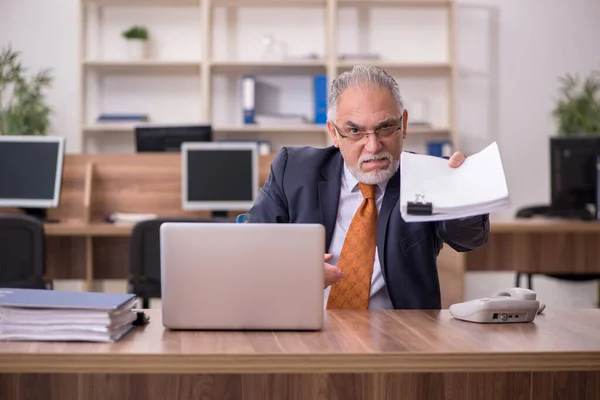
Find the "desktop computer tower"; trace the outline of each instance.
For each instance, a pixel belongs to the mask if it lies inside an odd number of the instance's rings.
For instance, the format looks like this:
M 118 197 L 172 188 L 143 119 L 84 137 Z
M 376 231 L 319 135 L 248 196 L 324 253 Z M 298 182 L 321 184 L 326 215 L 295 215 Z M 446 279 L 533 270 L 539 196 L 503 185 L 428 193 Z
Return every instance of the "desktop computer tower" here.
M 596 205 L 595 203 L 596 209 L 595 208 L 596 215 L 596 220 L 600 220 L 600 154 L 598 154 L 596 160 Z

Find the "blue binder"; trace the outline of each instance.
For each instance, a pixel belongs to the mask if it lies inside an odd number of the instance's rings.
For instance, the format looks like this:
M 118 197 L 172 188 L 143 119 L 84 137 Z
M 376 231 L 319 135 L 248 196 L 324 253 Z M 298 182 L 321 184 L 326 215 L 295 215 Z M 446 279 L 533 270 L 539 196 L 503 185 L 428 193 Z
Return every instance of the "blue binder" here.
M 315 117 L 315 124 L 326 124 L 327 120 L 327 79 L 326 75 L 316 75 L 313 80 L 314 86 L 314 95 Z
M 134 294 L 99 293 L 97 292 L 76 292 L 52 290 L 34 289 L 26 289 L 0 288 L 0 307 L 4 306 L 28 308 L 55 309 L 62 309 L 113 310 L 117 310 L 130 304 L 135 298 Z
M 256 92 L 256 82 L 254 76 L 249 75 L 245 75 L 242 79 L 242 100 L 243 118 L 244 124 L 255 124 L 255 114 Z

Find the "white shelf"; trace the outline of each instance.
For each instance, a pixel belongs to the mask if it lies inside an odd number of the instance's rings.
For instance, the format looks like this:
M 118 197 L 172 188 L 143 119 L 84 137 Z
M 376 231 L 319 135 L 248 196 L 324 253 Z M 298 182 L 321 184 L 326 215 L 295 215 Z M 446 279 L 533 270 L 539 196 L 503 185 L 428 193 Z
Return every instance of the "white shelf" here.
M 220 125 L 212 127 L 214 132 L 236 133 L 283 132 L 281 133 L 322 132 L 326 132 L 326 125 L 316 125 L 312 124 L 294 125 Z M 137 124 L 123 123 L 90 124 L 83 127 L 83 131 L 87 133 L 101 132 L 110 133 L 120 133 L 133 132 L 136 125 L 146 125 L 150 126 L 154 125 L 145 122 L 141 122 Z M 177 125 L 175 122 L 173 125 Z
M 216 6 L 241 7 L 323 7 L 327 4 L 326 0 L 213 0 L 211 5 Z
M 111 61 L 109 60 L 87 60 L 83 62 L 84 66 L 105 72 L 115 71 L 128 72 L 141 72 L 145 71 L 156 72 L 176 72 L 199 73 L 201 66 L 201 61 L 179 61 L 157 60 L 142 60 L 138 61 L 118 60 Z
M 136 124 L 126 123 L 108 123 L 104 124 L 95 124 L 87 125 L 83 127 L 83 132 L 88 133 L 124 133 L 133 132 Z M 140 122 L 140 125 L 144 123 L 145 122 Z
M 327 65 L 323 60 L 283 60 L 281 61 L 215 61 L 211 62 L 211 73 L 256 74 L 304 74 L 325 73 Z
M 338 64 L 338 69 L 345 70 L 351 69 L 353 66 L 361 64 L 364 65 L 373 65 L 378 66 L 390 72 L 415 75 L 447 74 L 449 74 L 452 70 L 451 64 L 447 63 L 406 63 L 381 60 L 341 60 Z
M 450 129 L 442 127 L 433 127 L 417 125 L 412 125 L 409 123 L 407 127 L 407 136 L 414 135 L 447 135 L 450 133 Z
M 320 132 L 325 133 L 327 130 L 326 125 L 317 125 L 311 124 L 297 125 L 293 125 L 288 125 L 221 125 L 213 127 L 214 132 L 239 133 L 247 133 L 256 132 L 254 133 L 264 132 L 299 133 Z
M 285 133 L 320 132 L 327 133 L 326 125 L 317 125 L 313 124 L 295 125 L 289 125 L 220 125 L 212 127 L 214 132 L 235 133 L 259 133 L 278 132 Z M 89 133 L 99 132 L 112 133 L 122 133 L 133 132 L 136 125 L 147 125 L 146 121 L 138 124 L 117 123 L 97 124 L 92 124 L 84 126 L 83 131 Z M 408 124 L 407 131 L 409 135 L 417 134 L 420 135 L 437 135 L 448 134 L 451 130 L 441 127 L 431 127 Z
M 453 1 L 449 0 L 337 0 L 340 7 L 347 6 L 363 6 L 370 7 L 374 6 L 387 7 L 449 7 Z
M 200 4 L 200 0 L 80 0 L 85 4 L 105 6 L 175 6 L 198 7 Z

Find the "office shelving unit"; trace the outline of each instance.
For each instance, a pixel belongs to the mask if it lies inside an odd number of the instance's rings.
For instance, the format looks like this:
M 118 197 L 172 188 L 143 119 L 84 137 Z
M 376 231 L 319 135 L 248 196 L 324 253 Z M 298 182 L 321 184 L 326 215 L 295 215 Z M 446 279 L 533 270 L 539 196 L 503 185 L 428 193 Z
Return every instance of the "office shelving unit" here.
M 316 146 L 329 145 L 329 136 L 324 125 L 313 124 L 264 126 L 260 125 L 242 125 L 241 120 L 241 107 L 237 98 L 238 80 L 243 74 L 253 74 L 286 77 L 325 74 L 329 83 L 340 73 L 359 63 L 370 63 L 381 66 L 398 79 L 417 79 L 421 82 L 435 81 L 442 94 L 436 100 L 441 116 L 430 126 L 409 126 L 409 141 L 417 138 L 448 139 L 457 146 L 455 97 L 458 76 L 456 57 L 456 3 L 452 0 L 80 0 L 81 56 L 81 152 L 90 152 L 90 137 L 97 143 L 117 137 L 132 142 L 134 124 L 97 124 L 94 118 L 101 112 L 114 111 L 103 97 L 112 89 L 120 89 L 128 79 L 134 79 L 142 92 L 136 99 L 135 90 L 127 90 L 123 105 L 145 100 L 163 114 L 149 123 L 211 123 L 216 137 L 250 139 L 276 139 L 275 150 L 281 145 L 308 141 Z M 429 26 L 446 42 L 443 56 L 420 60 L 407 51 L 404 58 L 384 53 L 375 62 L 340 58 L 341 48 L 348 36 L 357 36 L 357 52 L 365 52 L 380 41 L 369 38 L 369 32 L 378 22 L 368 16 L 373 12 L 394 12 L 394 10 L 411 10 L 418 13 L 435 12 L 438 23 Z M 243 49 L 238 30 L 240 10 L 291 9 L 283 14 L 290 29 L 319 31 L 323 41 L 309 43 L 320 49 L 314 59 L 293 59 L 267 60 L 238 58 L 239 48 Z M 155 16 L 167 10 L 178 10 L 163 17 L 176 29 L 180 27 L 177 18 L 185 19 L 189 29 L 187 34 L 173 34 L 169 43 L 163 40 L 161 57 L 130 61 L 123 55 L 123 41 L 116 42 L 119 32 L 129 25 L 137 24 L 136 14 L 141 15 L 148 10 L 154 10 Z M 310 26 L 296 26 L 295 19 L 301 9 L 314 9 L 323 19 Z M 104 24 L 125 8 L 127 17 L 112 23 L 112 33 L 106 32 Z M 188 48 L 177 53 L 171 50 L 184 40 L 188 40 Z M 148 93 L 147 88 L 165 79 L 169 82 L 158 84 L 157 94 Z M 111 50 L 103 40 L 119 44 L 121 52 Z M 216 116 L 225 109 L 236 116 L 229 119 Z M 227 97 L 226 106 L 215 104 L 217 96 Z M 176 93 L 182 89 L 191 100 L 185 100 Z M 421 41 L 417 46 L 426 48 L 429 44 Z M 265 20 L 264 25 L 272 24 L 273 20 Z M 348 34 L 349 27 L 355 31 L 353 35 Z M 115 75 L 118 80 L 107 83 Z M 312 93 L 312 86 L 303 89 Z M 154 28 L 149 25 L 150 37 Z

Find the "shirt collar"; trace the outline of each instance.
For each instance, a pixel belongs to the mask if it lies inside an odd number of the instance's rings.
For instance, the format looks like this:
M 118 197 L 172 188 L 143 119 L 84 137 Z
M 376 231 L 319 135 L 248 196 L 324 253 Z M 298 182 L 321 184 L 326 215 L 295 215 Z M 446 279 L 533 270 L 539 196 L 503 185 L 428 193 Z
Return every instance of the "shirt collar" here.
M 348 191 L 352 192 L 358 190 L 358 181 L 354 175 L 350 171 L 344 162 L 344 173 L 342 179 L 342 184 Z M 386 188 L 388 181 L 385 181 L 378 184 L 377 193 L 379 194 L 384 192 Z

